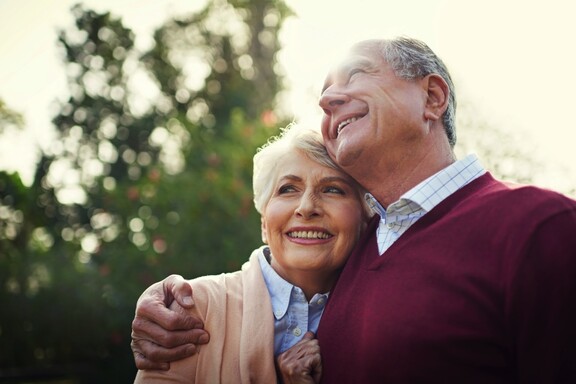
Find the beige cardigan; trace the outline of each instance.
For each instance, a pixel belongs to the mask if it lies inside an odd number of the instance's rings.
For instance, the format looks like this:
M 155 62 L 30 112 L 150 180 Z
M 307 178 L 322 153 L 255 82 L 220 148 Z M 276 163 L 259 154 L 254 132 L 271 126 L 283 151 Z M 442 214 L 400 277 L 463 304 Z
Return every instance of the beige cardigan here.
M 277 382 L 274 364 L 274 321 L 271 303 L 258 260 L 258 256 L 263 248 L 254 251 L 249 260 L 242 266 L 241 271 L 213 276 L 202 277 L 192 280 L 193 294 L 196 305 L 190 312 L 204 321 L 205 328 L 211 335 L 210 343 L 201 346 L 198 353 L 189 358 L 171 363 L 170 371 L 139 371 L 134 383 L 200 383 L 204 384 L 229 383 L 255 383 L 272 384 Z

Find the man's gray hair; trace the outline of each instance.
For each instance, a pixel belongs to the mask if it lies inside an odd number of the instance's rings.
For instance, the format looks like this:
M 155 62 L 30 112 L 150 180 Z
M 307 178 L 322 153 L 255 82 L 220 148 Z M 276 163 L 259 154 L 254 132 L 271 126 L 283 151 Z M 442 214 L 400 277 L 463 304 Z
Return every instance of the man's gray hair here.
M 413 79 L 422 78 L 430 74 L 434 73 L 442 77 L 449 87 L 449 97 L 448 106 L 443 116 L 443 123 L 449 142 L 452 147 L 456 144 L 456 125 L 455 121 L 456 107 L 456 101 L 455 88 L 453 82 L 446 66 L 442 60 L 423 42 L 416 39 L 404 37 L 399 37 L 394 39 L 374 40 L 379 46 L 385 61 L 391 66 L 397 77 L 405 79 Z

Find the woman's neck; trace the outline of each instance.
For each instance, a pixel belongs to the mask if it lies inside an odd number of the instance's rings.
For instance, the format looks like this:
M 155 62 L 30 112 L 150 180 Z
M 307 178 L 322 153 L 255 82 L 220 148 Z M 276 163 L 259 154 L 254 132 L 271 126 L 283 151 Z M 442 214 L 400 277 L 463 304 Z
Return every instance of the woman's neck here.
M 266 257 L 271 266 L 278 275 L 286 281 L 295 286 L 299 287 L 304 293 L 307 301 L 310 301 L 314 295 L 319 293 L 321 294 L 328 293 L 332 288 L 336 281 L 340 271 L 305 270 L 289 269 L 282 268 L 269 256 Z

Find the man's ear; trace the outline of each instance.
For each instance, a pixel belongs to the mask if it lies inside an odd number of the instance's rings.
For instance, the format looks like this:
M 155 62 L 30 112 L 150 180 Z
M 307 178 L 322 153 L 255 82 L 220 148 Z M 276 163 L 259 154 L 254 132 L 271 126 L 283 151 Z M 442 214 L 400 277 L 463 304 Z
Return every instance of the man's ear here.
M 435 121 L 440 119 L 448 107 L 449 99 L 449 87 L 445 80 L 437 74 L 429 74 L 423 79 L 425 88 L 428 96 L 427 99 L 425 112 L 424 116 L 426 119 Z
M 266 223 L 263 217 L 261 217 L 261 233 L 262 241 L 264 244 L 268 244 L 267 238 Z

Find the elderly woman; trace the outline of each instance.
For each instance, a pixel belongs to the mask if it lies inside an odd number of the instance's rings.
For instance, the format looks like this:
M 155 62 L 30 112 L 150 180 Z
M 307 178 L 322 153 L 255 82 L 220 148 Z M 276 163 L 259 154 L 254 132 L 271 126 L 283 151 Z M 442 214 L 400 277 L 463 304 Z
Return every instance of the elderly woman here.
M 198 353 L 184 360 L 172 363 L 168 371 L 138 371 L 135 383 L 163 382 L 188 383 L 274 383 L 277 379 L 274 361 L 277 356 L 300 342 L 299 347 L 310 337 L 308 331 L 316 332 L 327 297 L 351 251 L 368 221 L 369 214 L 363 198 L 364 192 L 356 182 L 336 166 L 327 154 L 319 132 L 293 125 L 261 148 L 254 157 L 254 172 L 253 183 L 255 207 L 261 215 L 262 238 L 266 245 L 254 251 L 241 270 L 233 273 L 198 278 L 191 281 L 195 304 L 191 311 L 204 322 L 211 335 L 210 343 L 200 346 Z M 310 353 L 317 356 L 318 350 L 312 348 Z

